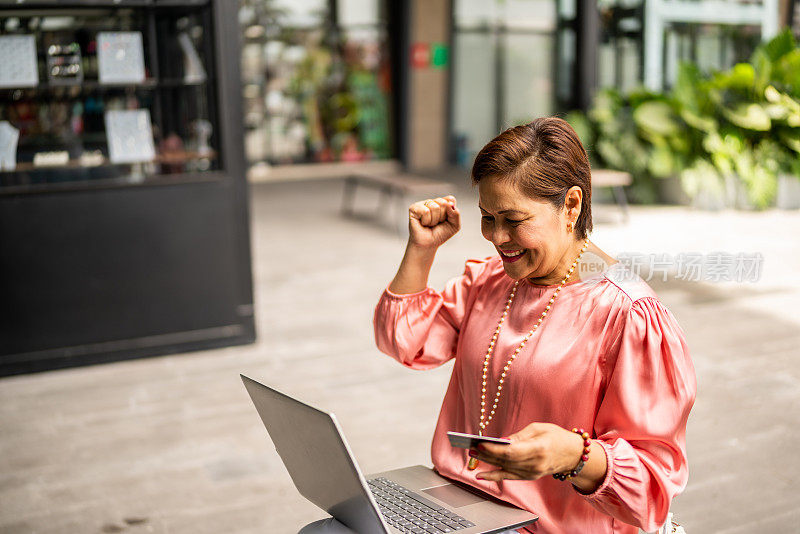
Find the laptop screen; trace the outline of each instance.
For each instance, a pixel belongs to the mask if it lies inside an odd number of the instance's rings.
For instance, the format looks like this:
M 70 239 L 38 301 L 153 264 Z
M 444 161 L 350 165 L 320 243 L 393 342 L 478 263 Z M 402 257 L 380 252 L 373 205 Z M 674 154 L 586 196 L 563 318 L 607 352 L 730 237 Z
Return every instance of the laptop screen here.
M 241 376 L 246 388 L 282 460 L 299 492 L 310 501 L 329 513 L 343 524 L 358 532 L 386 532 L 383 524 L 369 498 L 360 472 L 333 415 L 319 410 L 246 377 Z

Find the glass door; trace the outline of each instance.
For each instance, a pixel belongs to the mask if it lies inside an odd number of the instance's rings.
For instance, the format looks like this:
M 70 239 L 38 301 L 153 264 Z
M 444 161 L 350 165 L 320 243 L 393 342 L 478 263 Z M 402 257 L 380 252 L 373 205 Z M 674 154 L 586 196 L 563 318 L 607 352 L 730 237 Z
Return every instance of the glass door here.
M 560 60 L 557 55 L 558 18 L 556 0 L 513 0 L 501 1 L 457 0 L 454 4 L 454 43 L 451 154 L 451 160 L 462 166 L 468 166 L 479 149 L 501 131 L 511 126 L 527 122 L 537 117 L 552 114 L 558 107 L 559 70 L 555 66 Z
M 258 0 L 240 0 L 240 18 L 244 39 L 242 66 L 246 155 L 249 163 L 258 167 L 302 163 L 352 162 L 387 159 L 393 156 L 390 110 L 392 87 L 388 49 L 388 32 L 385 5 L 382 0 L 314 0 L 265 2 Z

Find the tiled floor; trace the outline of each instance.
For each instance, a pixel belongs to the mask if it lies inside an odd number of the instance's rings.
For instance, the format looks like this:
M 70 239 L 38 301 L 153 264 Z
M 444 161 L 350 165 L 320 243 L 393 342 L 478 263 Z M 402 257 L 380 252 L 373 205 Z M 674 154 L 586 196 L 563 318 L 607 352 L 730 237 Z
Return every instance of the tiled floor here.
M 372 342 L 371 315 L 378 296 L 392 276 L 405 245 L 400 237 L 365 220 L 344 220 L 338 216 L 340 181 L 261 185 L 253 190 L 253 251 L 259 340 L 255 345 L 0 379 L 0 532 L 38 532 L 291 533 L 324 514 L 297 494 L 239 380 L 240 371 L 336 413 L 365 473 L 415 463 L 429 464 L 429 442 L 451 366 L 428 372 L 411 372 L 378 353 Z M 698 373 L 699 393 L 688 431 L 691 477 L 685 492 L 673 506 L 689 533 L 795 533 L 800 523 L 800 493 L 795 482 L 800 434 L 800 262 L 800 213 L 697 212 L 684 208 L 634 208 L 629 225 L 618 224 L 615 208 L 597 205 L 594 241 L 611 253 L 760 252 L 764 258 L 761 281 L 749 284 L 652 281 L 653 286 L 684 327 Z M 440 251 L 430 281 L 435 288 L 462 271 L 465 257 L 489 255 L 493 249 L 480 237 L 473 191 L 455 189 L 464 211 L 465 229 Z M 358 202 L 365 207 L 376 199 L 363 197 Z

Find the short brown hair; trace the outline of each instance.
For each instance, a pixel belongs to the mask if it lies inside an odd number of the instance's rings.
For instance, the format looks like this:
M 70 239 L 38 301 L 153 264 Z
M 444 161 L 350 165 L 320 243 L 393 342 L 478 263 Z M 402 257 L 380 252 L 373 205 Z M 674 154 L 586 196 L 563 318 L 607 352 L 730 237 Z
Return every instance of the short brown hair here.
M 484 178 L 491 176 L 512 180 L 526 195 L 551 202 L 557 208 L 563 206 L 567 191 L 574 186 L 580 187 L 583 194 L 581 211 L 575 225 L 577 236 L 584 240 L 593 228 L 591 210 L 591 170 L 586 152 L 573 128 L 565 120 L 555 117 L 543 117 L 526 124 L 507 129 L 483 147 L 476 157 L 471 172 L 473 184 L 477 185 Z

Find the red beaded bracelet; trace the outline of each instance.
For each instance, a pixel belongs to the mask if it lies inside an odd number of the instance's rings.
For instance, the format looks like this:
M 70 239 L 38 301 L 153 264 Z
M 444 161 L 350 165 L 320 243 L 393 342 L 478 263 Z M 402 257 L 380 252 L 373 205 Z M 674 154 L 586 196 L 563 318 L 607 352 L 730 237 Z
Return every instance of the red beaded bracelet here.
M 578 464 L 575 468 L 570 471 L 563 473 L 556 473 L 552 475 L 555 479 L 563 481 L 571 478 L 577 476 L 584 466 L 587 460 L 588 462 L 591 443 L 589 434 L 583 428 L 573 428 L 572 432 L 579 434 L 583 441 L 583 451 Z

